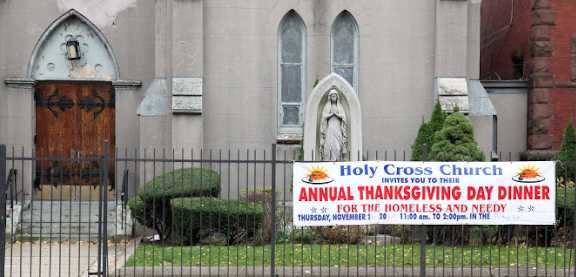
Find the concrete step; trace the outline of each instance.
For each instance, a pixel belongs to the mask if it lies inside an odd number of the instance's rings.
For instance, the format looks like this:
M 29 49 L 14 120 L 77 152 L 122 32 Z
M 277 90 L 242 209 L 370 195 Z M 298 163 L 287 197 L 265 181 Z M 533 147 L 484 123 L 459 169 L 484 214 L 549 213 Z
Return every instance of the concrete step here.
M 28 207 L 23 211 L 19 224 L 19 233 L 21 237 L 60 239 L 96 239 L 98 235 L 100 217 L 99 212 L 100 206 L 98 201 L 32 201 Z M 132 221 L 128 209 L 124 209 L 120 201 L 110 201 L 105 203 L 107 210 L 106 215 L 103 219 L 106 223 L 108 236 L 126 236 L 131 235 L 132 227 Z

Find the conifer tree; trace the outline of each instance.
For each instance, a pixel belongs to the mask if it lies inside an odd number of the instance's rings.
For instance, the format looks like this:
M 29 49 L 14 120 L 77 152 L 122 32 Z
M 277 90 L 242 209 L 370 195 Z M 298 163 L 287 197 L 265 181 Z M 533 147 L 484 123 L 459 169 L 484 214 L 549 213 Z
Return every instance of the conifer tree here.
M 473 127 L 469 119 L 464 115 L 458 112 L 452 114 L 447 117 L 441 130 L 435 134 L 434 142 L 431 148 L 430 155 L 430 160 L 439 161 L 480 161 L 484 160 L 484 156 L 479 146 L 474 140 Z
M 414 143 L 411 148 L 412 150 L 412 155 L 411 160 L 417 161 L 430 160 L 423 156 L 425 150 L 426 153 L 430 153 L 430 149 L 433 143 L 434 134 L 442 128 L 446 115 L 444 111 L 442 111 L 440 103 L 436 102 L 430 121 L 426 122 L 423 122 L 418 131 L 418 133 Z
M 484 156 L 479 146 L 474 140 L 473 127 L 469 119 L 464 115 L 458 112 L 454 112 L 446 117 L 442 129 L 435 134 L 434 141 L 430 153 L 430 160 L 435 161 L 480 161 L 484 160 Z M 432 232 L 428 232 L 429 237 L 434 241 L 439 241 L 449 245 L 458 245 L 468 243 L 471 230 L 470 226 L 462 227 L 439 225 Z
M 411 148 L 412 150 L 412 154 L 411 161 L 420 161 L 424 160 L 423 152 L 427 150 L 423 148 L 425 147 L 429 149 L 427 146 L 430 140 L 432 134 L 429 122 L 422 122 L 422 123 L 418 131 L 417 136 Z
M 442 109 L 440 103 L 437 101 L 434 107 L 430 122 L 431 127 L 434 132 L 438 131 L 442 128 L 445 121 L 447 115 L 446 114 Z
M 557 173 L 558 177 L 564 177 L 570 180 L 575 178 L 576 172 L 576 136 L 575 131 L 572 120 L 570 120 L 567 125 L 564 131 L 564 134 L 560 150 L 556 158 L 557 162 Z

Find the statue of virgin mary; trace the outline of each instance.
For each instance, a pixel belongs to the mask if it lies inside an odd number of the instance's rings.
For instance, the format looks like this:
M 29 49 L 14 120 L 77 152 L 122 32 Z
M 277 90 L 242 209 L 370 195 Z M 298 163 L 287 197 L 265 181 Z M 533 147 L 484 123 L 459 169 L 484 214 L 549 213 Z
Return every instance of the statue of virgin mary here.
M 337 90 L 332 87 L 328 93 L 328 100 L 322 110 L 320 125 L 320 151 L 321 159 L 325 161 L 339 161 L 344 160 L 348 152 L 347 149 L 347 120 L 344 108 L 339 101 L 339 96 Z

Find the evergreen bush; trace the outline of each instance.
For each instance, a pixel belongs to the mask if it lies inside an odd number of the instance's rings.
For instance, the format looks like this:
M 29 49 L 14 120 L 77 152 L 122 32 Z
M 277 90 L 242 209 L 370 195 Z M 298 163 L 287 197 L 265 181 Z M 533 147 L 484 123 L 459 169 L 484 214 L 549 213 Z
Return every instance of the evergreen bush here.
M 453 113 L 447 117 L 441 130 L 436 133 L 434 139 L 435 141 L 431 148 L 430 155 L 430 160 L 439 161 L 484 161 L 484 155 L 479 146 L 474 140 L 473 127 L 469 119 L 464 115 L 460 113 Z
M 479 146 L 474 139 L 473 127 L 469 119 L 458 111 L 447 116 L 442 127 L 434 136 L 434 142 L 431 148 L 430 155 L 430 160 L 437 161 L 484 161 L 484 156 Z M 439 243 L 445 243 L 451 245 L 457 245 L 469 242 L 470 238 L 471 230 L 470 226 L 448 226 L 441 225 L 429 229 L 429 240 Z
M 430 123 L 431 128 L 434 132 L 438 131 L 442 128 L 444 123 L 447 116 L 447 114 L 443 111 L 439 102 L 436 102 L 433 112 L 431 116 Z
M 323 240 L 331 243 L 344 244 L 355 244 L 360 242 L 366 237 L 367 233 L 365 226 L 352 225 L 346 226 L 332 226 L 318 227 L 316 230 Z
M 218 196 L 220 192 L 220 176 L 216 171 L 205 168 L 183 168 L 177 170 L 166 172 L 152 179 L 143 186 L 139 194 L 145 201 L 156 200 L 171 199 L 181 197 L 214 196 Z
M 556 171 L 557 177 L 562 177 L 566 180 L 574 180 L 576 173 L 576 136 L 575 131 L 572 120 L 570 120 L 565 128 L 562 142 L 559 153 L 556 157 L 557 162 L 556 167 Z
M 198 198 L 180 198 L 172 199 L 171 202 L 173 221 L 173 235 L 179 237 L 182 243 L 198 243 L 204 236 L 212 234 L 219 233 L 225 236 L 228 243 L 236 243 L 254 239 L 262 225 L 264 217 L 264 209 L 261 203 L 242 200 L 229 200 L 206 197 L 200 197 Z
M 171 210 L 170 201 L 175 198 L 182 197 L 197 197 L 210 196 L 215 197 L 219 195 L 220 191 L 220 177 L 218 173 L 212 170 L 204 168 L 184 168 L 164 173 L 154 178 L 145 184 L 139 192 L 137 196 L 131 199 L 128 203 L 131 212 L 139 223 L 145 226 L 156 230 L 162 240 L 169 239 L 171 232 Z
M 131 215 L 135 220 L 141 224 L 150 228 L 153 228 L 153 224 L 152 217 L 150 216 L 146 216 L 145 207 L 144 201 L 138 196 L 137 196 L 130 198 L 127 204 L 130 210 L 131 214 Z
M 428 150 L 431 139 L 433 133 L 430 127 L 429 122 L 422 122 L 417 134 L 416 138 L 411 148 L 412 154 L 411 161 L 422 161 L 426 160 L 424 156 L 424 152 Z
M 411 161 L 419 161 L 428 160 L 427 157 L 424 157 L 424 151 L 428 154 L 433 143 L 434 134 L 442 128 L 444 122 L 446 117 L 446 112 L 442 111 L 440 103 L 436 102 L 430 121 L 426 122 L 423 122 L 418 131 L 418 133 L 414 143 L 411 148 L 412 152 Z

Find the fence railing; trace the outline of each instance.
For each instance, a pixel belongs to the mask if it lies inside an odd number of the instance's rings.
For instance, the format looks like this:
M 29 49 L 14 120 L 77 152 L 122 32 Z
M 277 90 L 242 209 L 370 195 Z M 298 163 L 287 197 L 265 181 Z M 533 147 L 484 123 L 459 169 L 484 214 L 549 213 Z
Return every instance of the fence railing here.
M 291 151 L 274 146 L 264 150 L 205 150 L 197 151 L 117 149 L 113 157 L 43 157 L 24 155 L 25 151 L 0 151 L 0 190 L 14 203 L 8 203 L 8 213 L 17 211 L 21 214 L 8 214 L 0 233 L 5 241 L 1 250 L 5 276 L 103 276 L 425 276 L 574 276 L 576 265 L 576 195 L 573 177 L 566 170 L 557 183 L 556 226 L 438 226 L 384 225 L 317 227 L 295 227 L 292 223 L 292 163 L 302 156 L 299 150 Z M 366 151 L 362 156 L 368 160 L 407 160 L 409 156 L 403 151 Z M 505 152 L 500 157 L 513 157 Z

